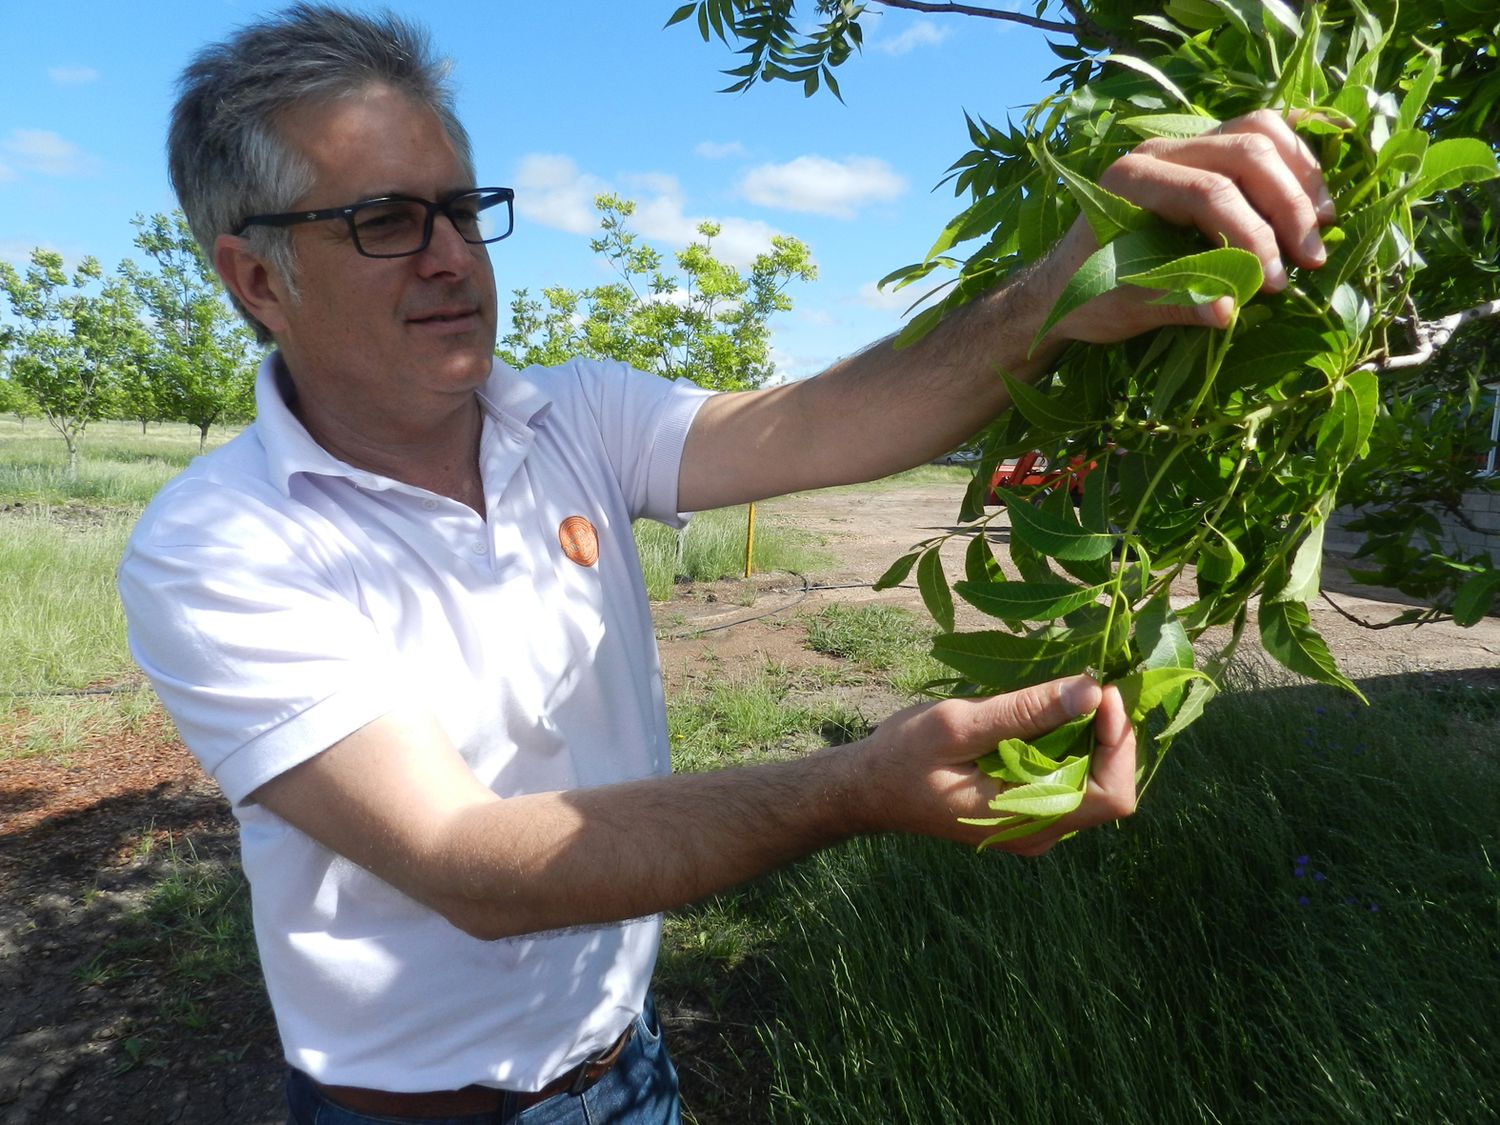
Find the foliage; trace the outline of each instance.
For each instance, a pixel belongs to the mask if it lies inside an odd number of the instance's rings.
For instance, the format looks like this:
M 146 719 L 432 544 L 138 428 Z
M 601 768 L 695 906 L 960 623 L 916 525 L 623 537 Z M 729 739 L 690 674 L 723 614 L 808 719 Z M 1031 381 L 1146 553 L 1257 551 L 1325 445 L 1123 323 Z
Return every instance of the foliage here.
M 1228 330 L 1170 328 L 1114 348 L 1074 346 L 1040 387 L 1006 381 L 1015 407 L 982 435 L 984 456 L 962 515 L 982 526 L 990 467 L 1038 445 L 1056 463 L 1092 468 L 1077 512 L 1064 489 L 1010 500 L 1010 572 L 994 558 L 984 533 L 972 537 L 963 580 L 950 590 L 932 539 L 895 564 L 882 585 L 915 573 L 930 612 L 946 630 L 934 653 L 958 674 L 945 687 L 960 694 L 1012 687 L 1086 669 L 1120 685 L 1150 762 L 1202 712 L 1259 599 L 1258 633 L 1266 650 L 1295 672 L 1357 693 L 1311 625 L 1306 602 L 1317 594 L 1324 531 L 1348 472 L 1373 449 L 1383 460 L 1355 476 L 1371 527 L 1430 500 L 1421 489 L 1381 492 L 1392 462 L 1433 454 L 1429 384 L 1404 372 L 1435 352 L 1448 328 L 1424 317 L 1466 309 L 1494 292 L 1499 230 L 1483 194 L 1497 174 L 1496 11 L 1464 0 L 1407 8 L 1345 0 L 1292 8 L 1279 0 L 1173 0 L 1162 15 L 1130 2 L 1069 3 L 1060 90 L 1031 109 L 1020 128 L 969 120 L 974 149 L 949 168 L 955 191 L 970 200 L 923 259 L 886 279 L 911 285 L 942 269 L 958 271 L 944 302 L 909 325 L 905 340 L 1042 257 L 1081 213 L 1102 247 L 1070 282 L 1049 322 L 1122 283 L 1160 291 L 1159 300 L 1189 304 L 1229 296 L 1236 310 Z M 1168 226 L 1097 186 L 1103 168 L 1143 138 L 1195 136 L 1239 114 L 1266 107 L 1300 116 L 1297 127 L 1320 156 L 1339 212 L 1324 269 L 1294 274 L 1284 293 L 1262 296 L 1259 260 Z M 1090 733 L 1082 723 L 1036 744 L 1004 743 L 981 765 L 1012 786 L 996 800 L 995 840 L 1027 834 L 1077 806 L 1087 772 Z M 1411 579 L 1438 608 L 1477 618 L 1497 590 L 1481 560 L 1428 554 Z M 695 9 L 721 37 L 760 43 L 765 31 L 749 17 L 774 5 L 708 2 Z M 953 592 L 998 619 L 1003 629 L 953 633 Z M 860 16 L 862 5 L 818 3 L 824 32 Z M 1404 553 L 1375 547 L 1380 578 L 1402 585 Z M 1196 578 L 1197 600 L 1180 610 L 1168 600 L 1172 582 L 1187 572 Z M 1229 626 L 1228 643 L 1203 660 L 1192 643 L 1214 626 Z M 1463 426 L 1451 425 L 1448 470 L 1464 476 Z M 765 66 L 747 81 L 792 77 Z M 779 52 L 813 51 L 782 35 Z M 980 247 L 961 259 L 954 247 L 978 240 Z
M 145 420 L 165 417 L 187 422 L 199 428 L 201 451 L 211 426 L 219 421 L 241 422 L 252 416 L 256 344 L 252 333 L 226 305 L 215 270 L 202 253 L 181 212 L 136 217 L 136 246 L 150 256 L 155 271 L 144 270 L 128 260 L 121 268 L 149 314 L 152 326 L 152 345 L 146 377 L 131 383 L 132 416 Z
M 110 375 L 115 366 L 133 362 L 140 339 L 129 291 L 110 280 L 98 294 L 91 291 L 104 275 L 96 259 L 86 257 L 70 277 L 58 253 L 37 248 L 24 275 L 8 263 L 0 262 L 0 285 L 19 324 L 7 330 L 15 354 L 9 359 L 10 379 L 25 392 L 67 444 L 69 476 L 77 476 L 78 443 L 90 422 L 107 415 L 112 403 Z
M 674 255 L 681 278 L 668 271 L 663 256 L 628 226 L 635 204 L 614 195 L 601 195 L 594 200 L 601 217 L 601 236 L 591 241 L 591 249 L 608 260 L 622 280 L 579 292 L 554 286 L 541 290 L 545 305 L 520 289 L 513 294 L 511 331 L 500 340 L 499 355 L 514 366 L 558 364 L 576 356 L 618 360 L 671 379 L 684 378 L 716 391 L 760 387 L 774 372 L 770 354 L 769 317 L 793 307 L 785 289 L 792 280 L 811 281 L 817 273 L 806 245 L 791 237 L 773 236 L 771 251 L 756 256 L 747 276 L 714 256 L 712 242 L 721 229 L 711 221 L 698 224 L 700 239 Z

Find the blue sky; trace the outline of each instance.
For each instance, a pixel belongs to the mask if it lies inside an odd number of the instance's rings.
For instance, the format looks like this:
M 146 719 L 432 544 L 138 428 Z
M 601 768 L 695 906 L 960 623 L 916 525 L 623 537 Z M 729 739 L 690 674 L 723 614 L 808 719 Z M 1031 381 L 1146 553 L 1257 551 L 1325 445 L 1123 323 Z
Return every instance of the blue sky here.
M 592 285 L 610 276 L 587 246 L 595 224 L 589 201 L 598 191 L 613 190 L 638 201 L 637 227 L 664 251 L 680 247 L 703 218 L 723 224 L 717 251 L 743 263 L 778 232 L 807 241 L 820 268 L 819 281 L 793 290 L 797 308 L 773 321 L 778 369 L 785 377 L 803 377 L 900 326 L 901 298 L 874 293 L 874 282 L 891 269 L 921 257 L 959 205 L 948 188 L 931 191 L 949 164 L 968 147 L 962 111 L 998 120 L 1046 92 L 1043 76 L 1057 64 L 1038 32 L 993 21 L 892 12 L 867 18 L 866 49 L 838 72 L 846 104 L 779 83 L 738 95 L 716 94 L 734 57 L 717 41 L 705 45 L 690 25 L 661 29 L 677 0 L 458 1 L 436 5 L 397 0 L 388 7 L 427 26 L 438 49 L 453 58 L 461 113 L 473 136 L 479 177 L 517 188 L 517 232 L 492 250 L 499 289 Z M 0 39 L 8 45 L 0 75 L 0 257 L 20 265 L 35 245 L 59 250 L 70 264 L 91 253 L 108 268 L 133 255 L 131 217 L 174 207 L 164 168 L 163 141 L 176 75 L 195 49 L 282 5 L 244 0 L 158 0 L 150 5 L 93 0 L 51 5 L 0 0 Z

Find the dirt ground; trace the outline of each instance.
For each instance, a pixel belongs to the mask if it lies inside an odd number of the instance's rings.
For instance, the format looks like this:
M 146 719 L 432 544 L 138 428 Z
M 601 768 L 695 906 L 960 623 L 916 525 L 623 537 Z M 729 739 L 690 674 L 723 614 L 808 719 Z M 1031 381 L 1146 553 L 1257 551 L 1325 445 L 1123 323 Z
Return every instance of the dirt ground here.
M 63 764 L 33 757 L 0 763 L 0 1125 L 66 1121 L 203 1125 L 282 1122 L 281 1067 L 273 1024 L 254 971 L 231 966 L 185 979 L 169 970 L 166 935 L 144 932 L 134 917 L 177 855 L 190 854 L 231 871 L 236 848 L 233 822 L 221 797 L 180 746 L 166 721 L 156 716 L 131 733 L 92 740 Z M 774 661 L 794 668 L 828 660 L 806 649 L 799 615 L 834 601 L 896 603 L 923 614 L 915 589 L 871 592 L 869 584 L 913 542 L 945 531 L 958 506 L 961 486 L 946 484 L 795 497 L 760 506 L 760 519 L 799 527 L 820 536 L 833 562 L 816 573 L 701 585 L 656 609 L 668 690 L 679 691 L 722 669 Z M 1445 625 L 1371 631 L 1357 627 L 1324 602 L 1311 613 L 1347 673 L 1356 678 L 1401 674 L 1451 675 L 1477 682 L 1500 683 L 1500 619 L 1491 617 L 1468 631 Z M 662 996 L 664 1014 L 690 1110 L 723 1074 L 716 1016 L 691 995 Z M 1386 621 L 1402 609 L 1396 598 L 1356 587 L 1331 563 L 1324 585 L 1350 615 Z M 869 690 L 857 704 L 873 723 L 900 701 Z M 962 540 L 945 551 L 951 575 L 961 571 Z M 750 1110 L 700 1121 L 758 1120 Z

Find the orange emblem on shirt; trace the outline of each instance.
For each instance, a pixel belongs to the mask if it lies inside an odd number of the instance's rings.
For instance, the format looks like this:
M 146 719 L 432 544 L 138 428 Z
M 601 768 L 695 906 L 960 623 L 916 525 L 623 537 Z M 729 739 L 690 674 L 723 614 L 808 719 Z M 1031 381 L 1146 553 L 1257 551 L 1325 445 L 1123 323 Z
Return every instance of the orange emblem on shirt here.
M 559 540 L 565 556 L 578 565 L 588 567 L 596 564 L 598 557 L 598 537 L 596 529 L 588 519 L 580 515 L 572 515 L 563 520 L 559 528 Z

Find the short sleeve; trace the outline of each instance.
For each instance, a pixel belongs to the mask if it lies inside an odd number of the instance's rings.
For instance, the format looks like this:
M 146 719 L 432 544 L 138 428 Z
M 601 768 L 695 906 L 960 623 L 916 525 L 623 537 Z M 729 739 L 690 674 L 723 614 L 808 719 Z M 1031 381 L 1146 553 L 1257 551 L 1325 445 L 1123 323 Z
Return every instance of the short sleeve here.
M 622 363 L 578 360 L 562 369 L 577 381 L 632 517 L 653 519 L 676 527 L 686 521 L 677 506 L 680 469 L 686 437 L 700 406 L 714 394 L 687 380 L 668 380 L 638 371 Z
M 265 782 L 319 752 L 400 704 L 402 679 L 394 651 L 359 608 L 353 581 L 307 528 L 251 496 L 203 483 L 190 483 L 149 507 L 129 544 L 117 576 L 132 654 L 152 683 L 188 747 L 236 805 Z

